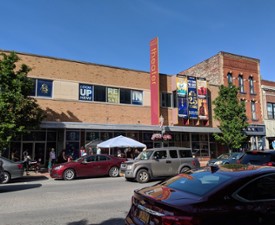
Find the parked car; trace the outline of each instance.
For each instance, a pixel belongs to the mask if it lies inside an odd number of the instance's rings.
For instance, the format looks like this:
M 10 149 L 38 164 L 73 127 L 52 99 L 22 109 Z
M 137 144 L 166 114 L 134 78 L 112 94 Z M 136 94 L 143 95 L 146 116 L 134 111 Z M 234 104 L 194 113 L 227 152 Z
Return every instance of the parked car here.
M 207 166 L 220 165 L 229 164 L 233 164 L 237 163 L 238 160 L 242 157 L 244 153 L 242 152 L 232 152 L 230 153 L 225 153 L 218 156 L 217 158 L 211 159 L 207 162 Z
M 2 168 L 3 166 L 3 175 L 1 183 L 9 183 L 11 179 L 13 179 L 23 177 L 24 173 L 24 167 L 22 162 L 15 162 L 4 157 L 0 156 L 0 159 L 3 163 Z
M 5 176 L 4 175 L 3 162 L 4 161 L 0 160 L 0 183 L 4 180 Z
M 188 173 L 191 169 L 200 169 L 200 163 L 197 158 L 193 158 L 191 148 L 175 147 L 166 147 L 162 148 L 158 148 L 148 149 L 142 152 L 133 160 L 127 161 L 121 164 L 120 170 L 127 180 L 135 180 L 141 183 L 145 183 L 153 178 L 166 177 L 173 176 L 180 173 Z
M 116 157 L 109 155 L 99 154 L 94 155 L 87 155 L 79 158 L 79 159 L 68 162 L 55 165 L 52 168 L 50 174 L 51 177 L 57 179 L 71 180 L 75 178 L 84 177 L 91 177 L 104 176 L 108 175 L 112 177 L 116 177 L 119 176 L 119 170 L 121 163 L 126 160 L 123 158 Z
M 248 151 L 240 158 L 239 163 L 244 164 L 261 165 L 271 166 L 275 166 L 275 150 L 265 150 L 263 151 Z
M 149 224 L 153 225 L 160 224 L 216 225 L 245 225 L 243 224 L 256 225 L 262 224 L 269 225 L 274 224 L 275 208 L 275 168 L 271 167 L 249 166 L 245 165 L 244 168 L 233 169 L 213 167 L 206 167 L 202 170 L 196 171 L 191 174 L 180 174 L 170 179 L 153 186 L 147 187 L 134 191 L 131 207 L 125 219 L 125 224 Z M 233 164 L 229 165 L 224 165 L 221 167 L 233 166 Z

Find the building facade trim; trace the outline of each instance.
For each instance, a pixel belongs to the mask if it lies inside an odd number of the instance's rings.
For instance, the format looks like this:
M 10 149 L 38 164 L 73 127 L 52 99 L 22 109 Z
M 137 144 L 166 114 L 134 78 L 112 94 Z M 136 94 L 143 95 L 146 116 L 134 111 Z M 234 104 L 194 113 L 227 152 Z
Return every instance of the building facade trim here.
M 154 125 L 149 126 L 143 125 L 131 125 L 123 124 L 125 125 L 113 124 L 93 124 L 89 123 L 71 122 L 53 122 L 45 121 L 43 122 L 42 122 L 40 127 L 44 129 L 82 129 L 91 130 L 95 129 L 106 130 L 127 130 L 148 131 L 159 131 L 161 127 Z M 201 127 L 176 126 L 164 126 L 165 131 L 170 132 L 168 131 L 175 132 L 184 132 L 203 133 L 219 133 L 221 132 L 219 128 Z

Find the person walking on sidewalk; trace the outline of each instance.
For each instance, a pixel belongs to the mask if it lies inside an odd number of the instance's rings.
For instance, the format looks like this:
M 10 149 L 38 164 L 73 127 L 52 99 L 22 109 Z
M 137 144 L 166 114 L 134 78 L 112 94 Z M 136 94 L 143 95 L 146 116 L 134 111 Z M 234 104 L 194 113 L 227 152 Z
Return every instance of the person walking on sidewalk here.
M 49 163 L 48 167 L 49 171 L 50 171 L 52 167 L 55 163 L 56 159 L 55 149 L 53 148 L 52 148 L 49 154 Z

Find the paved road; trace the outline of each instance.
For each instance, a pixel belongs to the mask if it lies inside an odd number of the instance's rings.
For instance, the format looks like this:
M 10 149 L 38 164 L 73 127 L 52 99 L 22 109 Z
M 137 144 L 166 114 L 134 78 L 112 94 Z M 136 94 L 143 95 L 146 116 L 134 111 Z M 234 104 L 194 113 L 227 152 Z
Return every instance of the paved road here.
M 127 182 L 123 177 L 113 178 L 106 177 L 102 178 L 97 178 L 81 179 L 70 181 L 54 180 L 43 174 L 38 174 L 34 176 L 25 177 L 12 183 L 4 185 L 0 185 L 0 224 L 3 225 L 91 225 L 120 225 L 124 224 L 124 219 L 129 209 L 132 194 L 134 189 L 153 184 L 157 182 L 153 182 L 146 184 L 141 184 L 134 182 Z

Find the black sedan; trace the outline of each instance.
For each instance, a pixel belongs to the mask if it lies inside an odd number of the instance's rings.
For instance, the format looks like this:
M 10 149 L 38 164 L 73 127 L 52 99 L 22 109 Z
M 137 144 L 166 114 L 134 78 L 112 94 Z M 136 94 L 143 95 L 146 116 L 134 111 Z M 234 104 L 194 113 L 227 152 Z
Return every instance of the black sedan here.
M 246 224 L 253 225 L 259 225 L 263 224 L 268 225 L 274 224 L 275 212 L 275 168 L 244 165 L 235 166 L 237 167 L 227 168 L 232 165 L 224 166 L 220 168 L 216 167 L 209 167 L 191 174 L 180 174 L 166 181 L 160 183 L 153 186 L 135 190 L 130 210 L 125 220 L 125 224 L 165 224 L 212 225 L 242 225 Z
M 24 171 L 24 167 L 22 162 L 15 162 L 4 157 L 0 156 L 0 160 L 3 162 L 2 165 L 3 169 L 2 174 L 2 178 L 1 183 L 8 183 L 12 179 L 23 177 Z

